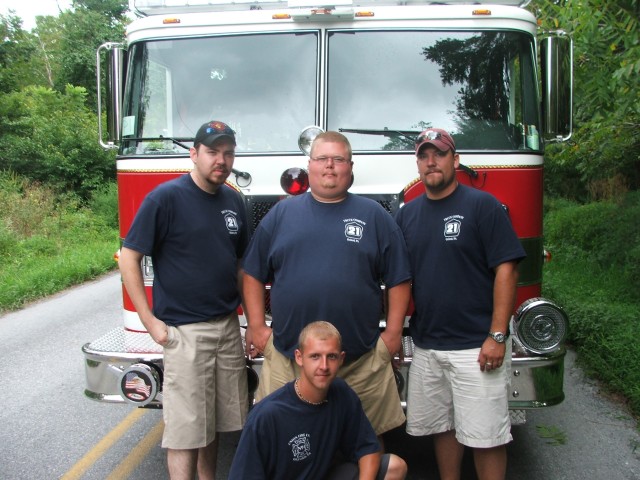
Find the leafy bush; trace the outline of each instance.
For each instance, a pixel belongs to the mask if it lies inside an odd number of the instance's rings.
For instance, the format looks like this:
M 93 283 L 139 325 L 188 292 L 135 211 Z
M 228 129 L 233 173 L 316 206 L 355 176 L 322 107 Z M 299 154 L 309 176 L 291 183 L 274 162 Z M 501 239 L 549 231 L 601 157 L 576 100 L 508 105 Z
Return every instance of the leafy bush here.
M 545 216 L 545 240 L 549 247 L 558 247 L 566 251 L 577 250 L 577 255 L 585 255 L 603 271 L 614 273 L 621 287 L 615 291 L 618 297 L 622 296 L 636 301 L 640 300 L 640 220 L 640 191 L 634 191 L 625 195 L 619 203 L 611 201 L 593 202 L 585 205 L 565 203 L 563 208 L 548 212 Z
M 554 145 L 547 149 L 545 188 L 549 193 L 583 201 L 617 198 L 619 193 L 640 188 L 640 96 L 638 92 L 638 76 L 640 72 L 640 10 L 638 1 L 614 0 L 604 2 L 600 0 L 534 0 L 529 7 L 538 14 L 542 31 L 566 30 L 574 39 L 574 135 L 566 146 Z
M 577 349 L 580 361 L 587 371 L 602 380 L 612 390 L 623 394 L 629 401 L 629 406 L 636 415 L 640 415 L 640 354 L 640 277 L 640 192 L 631 192 L 621 199 L 621 203 L 603 202 L 581 205 L 564 200 L 547 202 L 545 218 L 545 242 L 553 253 L 553 261 L 545 266 L 544 279 L 544 295 L 558 301 L 570 316 L 570 341 Z
M 5 167 L 29 179 L 49 186 L 58 192 L 74 193 L 84 200 L 89 199 L 93 191 L 116 179 L 114 154 L 101 149 L 97 140 L 97 118 L 85 105 L 86 91 L 82 88 L 68 86 L 63 94 L 44 87 L 28 87 L 19 92 L 0 95 L 0 160 Z

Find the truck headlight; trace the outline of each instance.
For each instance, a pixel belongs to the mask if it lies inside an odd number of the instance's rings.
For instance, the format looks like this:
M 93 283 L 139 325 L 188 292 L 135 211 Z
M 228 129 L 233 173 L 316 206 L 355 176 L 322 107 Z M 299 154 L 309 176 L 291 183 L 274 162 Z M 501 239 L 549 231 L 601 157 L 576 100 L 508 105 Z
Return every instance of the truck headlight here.
M 313 141 L 319 134 L 325 132 L 320 127 L 313 125 L 314 126 L 309 126 L 303 129 L 299 136 L 298 143 L 299 148 L 304 154 L 308 156 L 310 155 L 311 145 Z
M 564 341 L 567 333 L 568 323 L 568 318 L 562 309 L 553 303 L 543 298 L 531 298 L 521 304 L 516 313 L 514 322 L 516 334 L 524 347 L 534 353 L 543 354 L 559 348 Z

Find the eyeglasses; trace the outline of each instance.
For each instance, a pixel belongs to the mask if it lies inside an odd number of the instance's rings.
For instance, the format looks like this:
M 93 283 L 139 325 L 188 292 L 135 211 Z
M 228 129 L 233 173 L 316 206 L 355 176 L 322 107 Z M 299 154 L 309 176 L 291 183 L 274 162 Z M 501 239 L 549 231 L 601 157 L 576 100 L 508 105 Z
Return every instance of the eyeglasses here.
M 332 160 L 334 164 L 345 164 L 349 162 L 349 160 L 343 157 L 337 156 L 322 156 L 318 157 L 309 157 L 312 161 L 324 164 L 326 164 L 330 158 Z

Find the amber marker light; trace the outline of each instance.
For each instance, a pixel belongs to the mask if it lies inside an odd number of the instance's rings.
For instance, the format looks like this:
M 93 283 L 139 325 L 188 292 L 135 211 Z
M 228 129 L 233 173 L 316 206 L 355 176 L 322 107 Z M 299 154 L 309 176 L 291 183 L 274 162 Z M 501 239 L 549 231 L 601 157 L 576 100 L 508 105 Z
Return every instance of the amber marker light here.
M 355 17 L 372 17 L 374 16 L 374 12 L 370 11 L 360 11 L 355 13 Z
M 277 20 L 282 20 L 291 19 L 291 15 L 286 13 L 278 13 L 280 14 L 276 14 L 272 15 L 272 19 Z
M 179 18 L 167 18 L 163 19 L 163 24 L 178 24 L 181 22 Z
M 284 171 L 281 176 L 280 183 L 283 190 L 290 195 L 299 195 L 305 193 L 309 187 L 309 180 L 307 171 L 304 169 L 296 167 L 292 167 Z
M 487 9 L 475 9 L 477 10 L 473 10 L 472 14 L 475 15 L 484 15 L 486 16 L 491 15 L 491 10 Z

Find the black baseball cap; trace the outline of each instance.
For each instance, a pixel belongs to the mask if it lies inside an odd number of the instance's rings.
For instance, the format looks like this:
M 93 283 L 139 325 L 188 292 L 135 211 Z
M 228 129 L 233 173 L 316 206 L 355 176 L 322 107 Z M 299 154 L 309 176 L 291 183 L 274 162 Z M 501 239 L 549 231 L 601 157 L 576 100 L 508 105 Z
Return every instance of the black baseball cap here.
M 236 145 L 235 133 L 228 125 L 223 122 L 217 121 L 211 121 L 202 125 L 197 132 L 194 141 L 194 146 L 201 144 L 208 146 L 210 146 L 219 139 L 225 137 L 229 139 Z

